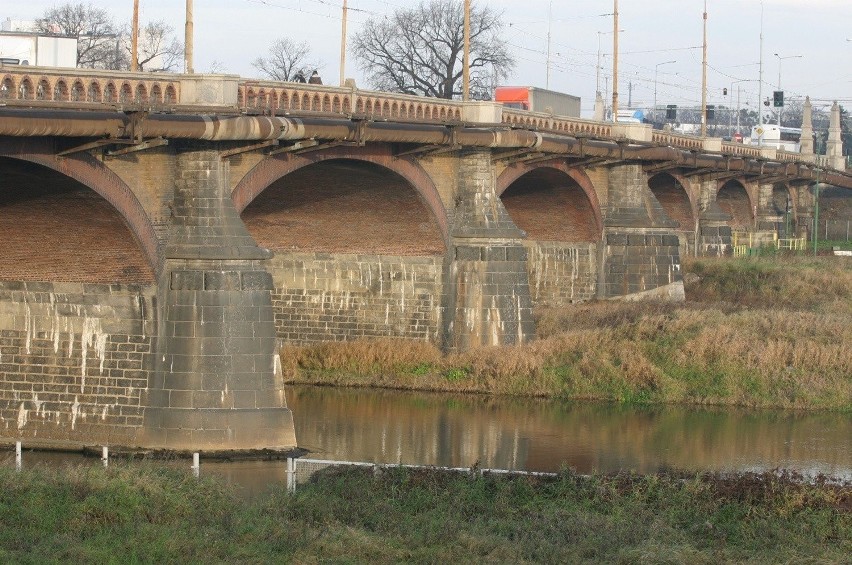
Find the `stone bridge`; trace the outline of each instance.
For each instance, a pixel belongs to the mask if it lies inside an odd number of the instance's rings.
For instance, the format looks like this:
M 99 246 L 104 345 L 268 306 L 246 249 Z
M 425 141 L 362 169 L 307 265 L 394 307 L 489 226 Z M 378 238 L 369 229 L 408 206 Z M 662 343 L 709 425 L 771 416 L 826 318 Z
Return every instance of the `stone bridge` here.
M 491 103 L 464 103 L 316 85 L 244 80 L 226 75 L 162 75 L 9 67 L 0 69 L 0 230 L 5 242 L 0 278 L 0 436 L 183 450 L 286 448 L 295 445 L 291 416 L 286 406 L 277 351 L 280 345 L 387 337 L 429 341 L 447 350 L 521 343 L 534 337 L 533 307 L 616 297 L 682 299 L 681 256 L 729 252 L 732 230 L 775 230 L 786 212 L 797 234 L 809 230 L 816 182 L 852 188 L 839 153 L 824 157 L 663 133 L 638 124 L 613 124 L 508 110 Z

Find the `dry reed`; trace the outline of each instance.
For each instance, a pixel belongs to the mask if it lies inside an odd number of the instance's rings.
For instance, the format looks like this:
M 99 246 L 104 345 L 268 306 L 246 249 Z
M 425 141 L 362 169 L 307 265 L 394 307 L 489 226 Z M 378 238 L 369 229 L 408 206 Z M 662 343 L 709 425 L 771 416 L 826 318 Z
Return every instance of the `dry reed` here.
M 599 399 L 631 403 L 676 402 L 763 407 L 852 409 L 852 265 L 811 258 L 790 260 L 704 260 L 688 263 L 688 302 L 681 304 L 663 303 L 597 302 L 537 312 L 538 339 L 518 347 L 483 347 L 443 356 L 438 349 L 427 343 L 398 339 L 329 343 L 282 349 L 286 381 L 291 382 L 584 399 Z

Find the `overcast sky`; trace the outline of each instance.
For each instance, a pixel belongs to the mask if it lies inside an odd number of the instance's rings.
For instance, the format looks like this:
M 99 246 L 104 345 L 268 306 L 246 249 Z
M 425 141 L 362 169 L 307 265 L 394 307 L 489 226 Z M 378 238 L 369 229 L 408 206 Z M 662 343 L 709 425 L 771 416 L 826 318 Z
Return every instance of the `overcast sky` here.
M 780 62 L 782 87 L 788 97 L 809 95 L 819 105 L 837 99 L 849 107 L 852 103 L 852 0 L 762 0 L 707 0 L 708 22 L 708 81 L 709 103 L 735 106 L 738 87 L 742 90 L 741 106 L 757 104 L 760 52 L 761 10 L 763 35 L 763 95 L 768 97 L 777 86 Z M 550 88 L 582 96 L 584 116 L 590 113 L 594 102 L 599 39 L 602 54 L 601 91 L 607 90 L 612 72 L 613 0 L 472 0 L 503 11 L 505 26 L 504 38 L 519 62 L 509 84 L 543 86 L 547 84 L 547 35 L 550 28 Z M 252 78 L 258 74 L 250 63 L 281 36 L 310 43 L 314 56 L 323 61 L 322 76 L 327 84 L 335 83 L 339 74 L 340 33 L 342 0 L 195 0 L 195 71 L 207 72 L 215 65 L 225 71 Z M 699 105 L 701 100 L 702 20 L 704 0 L 620 0 L 619 80 L 620 105 L 651 106 L 656 84 L 658 104 Z M 416 0 L 350 0 L 349 37 L 356 33 L 365 20 L 417 4 Z M 171 23 L 182 41 L 185 2 L 181 0 L 140 0 L 142 22 L 163 19 Z M 51 6 L 63 3 L 54 0 L 4 0 L 0 6 L 0 19 L 35 19 Z M 92 0 L 91 4 L 108 9 L 118 23 L 130 22 L 133 0 Z M 347 60 L 346 77 L 354 77 L 361 87 L 367 86 L 355 59 L 350 55 Z M 726 99 L 721 92 L 726 86 L 730 91 Z

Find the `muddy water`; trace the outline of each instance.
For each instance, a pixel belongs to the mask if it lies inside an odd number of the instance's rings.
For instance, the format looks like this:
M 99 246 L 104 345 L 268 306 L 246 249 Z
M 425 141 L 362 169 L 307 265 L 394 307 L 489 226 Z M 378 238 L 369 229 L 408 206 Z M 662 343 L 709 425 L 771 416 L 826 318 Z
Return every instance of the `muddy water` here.
M 288 390 L 288 402 L 294 414 L 298 444 L 311 451 L 310 457 L 344 460 L 467 467 L 479 461 L 480 467 L 548 471 L 568 467 L 582 473 L 627 470 L 650 472 L 664 468 L 732 471 L 790 469 L 810 475 L 821 473 L 852 479 L 852 417 L 843 414 L 672 407 L 637 408 L 595 403 L 568 403 L 545 400 L 489 398 L 472 396 L 308 387 L 296 387 Z
M 624 471 L 651 472 L 669 467 L 687 470 L 758 471 L 784 469 L 797 471 L 811 477 L 821 474 L 852 481 L 852 417 L 843 414 L 672 407 L 637 408 L 598 403 L 568 403 L 548 400 L 489 398 L 478 396 L 293 386 L 287 390 L 287 401 L 293 412 L 298 444 L 310 452 L 306 457 L 330 460 L 468 467 L 478 462 L 483 468 L 549 471 L 571 468 L 580 473 Z M 282 461 L 202 461 L 202 474 L 214 475 L 243 488 L 247 495 L 263 494 L 271 485 L 286 482 L 286 462 Z M 67 453 L 25 452 L 24 465 L 100 464 L 100 460 Z M 12 465 L 11 454 L 0 455 L 1 464 Z M 169 464 L 190 469 L 190 461 L 175 461 Z

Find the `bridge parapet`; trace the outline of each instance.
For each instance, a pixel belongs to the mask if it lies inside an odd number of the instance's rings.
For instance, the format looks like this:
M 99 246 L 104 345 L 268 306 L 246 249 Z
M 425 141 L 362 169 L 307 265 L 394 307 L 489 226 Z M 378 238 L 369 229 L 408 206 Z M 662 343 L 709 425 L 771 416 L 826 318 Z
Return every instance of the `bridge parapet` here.
M 703 150 L 703 143 L 701 138 L 669 132 L 655 130 L 651 138 L 654 143 L 686 149 Z
M 562 132 L 573 135 L 583 135 L 593 137 L 612 137 L 612 124 L 579 118 L 561 117 L 545 113 L 527 111 L 507 108 L 502 108 L 502 122 L 509 125 Z
M 83 108 L 92 105 L 118 105 L 151 107 L 174 106 L 236 106 L 238 77 L 234 75 L 148 73 L 90 69 L 27 66 L 1 66 L 0 71 L 0 101 L 27 101 Z
M 762 156 L 760 147 L 745 145 L 741 143 L 722 141 L 722 152 L 736 156 L 757 158 Z
M 402 94 L 362 90 L 352 87 L 339 87 L 293 82 L 253 80 L 242 79 L 240 83 L 237 105 L 247 111 L 306 111 L 341 114 L 357 114 L 377 118 L 425 121 L 462 121 L 464 103 L 456 100 L 447 100 Z

